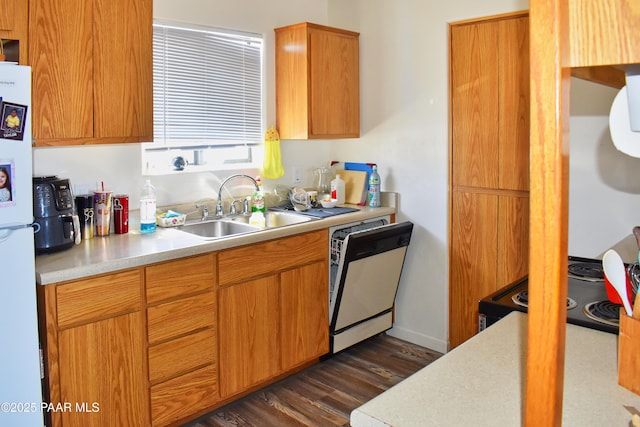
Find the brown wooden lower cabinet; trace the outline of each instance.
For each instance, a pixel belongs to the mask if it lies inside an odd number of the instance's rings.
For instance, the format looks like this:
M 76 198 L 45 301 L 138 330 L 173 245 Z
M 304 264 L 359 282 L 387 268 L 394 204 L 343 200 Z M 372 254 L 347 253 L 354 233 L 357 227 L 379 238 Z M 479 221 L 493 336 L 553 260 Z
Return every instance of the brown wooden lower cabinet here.
M 40 310 L 42 324 L 46 324 L 44 340 L 47 381 L 47 401 L 54 408 L 70 404 L 69 410 L 48 412 L 47 416 L 53 426 L 149 425 L 149 402 L 146 372 L 146 340 L 144 334 L 144 315 L 142 309 L 142 272 L 140 268 L 56 285 L 40 286 L 38 290 L 42 306 Z
M 62 402 L 71 402 L 72 410 L 62 412 L 62 424 L 66 426 L 144 425 L 148 423 L 148 405 L 146 397 L 146 383 L 140 375 L 143 364 L 144 348 L 140 313 L 133 313 L 60 331 L 59 338 L 59 350 L 60 388 Z M 86 409 L 78 410 L 77 404 L 87 404 Z M 98 405 L 95 412 L 91 411 L 94 403 Z
M 220 397 L 226 398 L 277 375 L 280 371 L 280 364 L 278 358 L 278 309 L 279 287 L 278 274 L 219 289 L 219 312 L 218 325 L 220 345 Z
M 503 195 L 497 192 L 490 193 L 455 191 L 452 198 L 452 216 L 451 233 L 449 330 L 450 348 L 455 347 L 471 337 L 478 332 L 478 304 L 479 300 L 527 274 L 528 269 L 529 199 L 527 193 Z
M 215 408 L 312 362 L 328 352 L 328 231 L 322 230 L 215 253 L 210 253 L 68 282 L 39 287 L 41 327 L 45 332 L 45 343 L 48 401 L 84 404 L 87 410 L 51 413 L 51 426 L 157 426 L 176 425 Z M 236 262 L 239 255 L 247 267 L 238 272 Z M 227 278 L 223 285 L 218 283 L 220 276 Z M 90 411 L 95 401 L 98 411 Z
M 282 369 L 286 370 L 323 355 L 327 353 L 329 344 L 328 309 L 328 283 L 325 273 L 328 267 L 323 261 L 281 273 L 280 306 L 280 349 Z

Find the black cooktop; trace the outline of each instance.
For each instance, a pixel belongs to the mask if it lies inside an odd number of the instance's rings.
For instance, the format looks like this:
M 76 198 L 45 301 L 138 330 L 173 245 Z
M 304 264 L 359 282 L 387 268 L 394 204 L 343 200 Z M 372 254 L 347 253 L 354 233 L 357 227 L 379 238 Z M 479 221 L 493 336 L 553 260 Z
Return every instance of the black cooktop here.
M 605 321 L 595 320 L 585 312 L 585 307 L 595 302 L 603 301 L 609 305 L 614 311 L 621 306 L 609 302 L 606 292 L 604 280 L 601 271 L 601 261 L 592 259 L 577 257 L 569 257 L 568 287 L 567 316 L 567 322 L 611 333 L 618 333 L 617 319 L 609 319 Z M 526 294 L 528 290 L 528 278 L 525 277 L 503 288 L 479 301 L 479 313 L 491 318 L 501 318 L 513 311 L 527 312 L 526 301 Z M 519 295 L 524 292 L 525 298 L 524 303 L 519 300 Z M 572 272 L 572 265 L 574 270 L 579 273 Z

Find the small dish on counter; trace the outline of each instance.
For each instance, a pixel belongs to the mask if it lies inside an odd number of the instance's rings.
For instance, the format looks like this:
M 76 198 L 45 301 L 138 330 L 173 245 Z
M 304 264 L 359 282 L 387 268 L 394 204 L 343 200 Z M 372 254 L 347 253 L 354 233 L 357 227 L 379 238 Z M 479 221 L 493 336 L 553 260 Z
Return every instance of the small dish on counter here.
M 156 222 L 158 226 L 163 227 L 175 227 L 180 226 L 185 224 L 186 219 L 186 215 L 182 214 L 169 210 L 168 212 L 156 215 Z
M 323 208 L 332 208 L 336 206 L 337 204 L 337 199 L 321 199 L 320 201 Z

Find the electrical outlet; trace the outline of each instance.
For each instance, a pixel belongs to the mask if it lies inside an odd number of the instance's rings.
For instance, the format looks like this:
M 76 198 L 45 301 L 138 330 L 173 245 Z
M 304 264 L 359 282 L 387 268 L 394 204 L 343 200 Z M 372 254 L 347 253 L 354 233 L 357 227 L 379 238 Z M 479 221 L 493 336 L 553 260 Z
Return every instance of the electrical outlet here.
M 296 184 L 300 184 L 302 180 L 301 179 L 301 168 L 299 167 L 295 167 L 293 168 L 294 182 Z

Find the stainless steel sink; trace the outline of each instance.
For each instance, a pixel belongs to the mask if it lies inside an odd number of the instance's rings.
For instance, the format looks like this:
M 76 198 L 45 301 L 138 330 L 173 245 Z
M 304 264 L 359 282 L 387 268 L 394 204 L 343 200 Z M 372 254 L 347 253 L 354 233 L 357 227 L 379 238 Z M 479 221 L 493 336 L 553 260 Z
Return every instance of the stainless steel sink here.
M 250 215 L 235 215 L 202 222 L 192 222 L 175 228 L 178 230 L 195 235 L 208 240 L 218 239 L 243 234 L 250 233 L 262 230 L 262 227 L 251 225 L 249 223 Z M 286 212 L 266 212 L 265 217 L 266 229 L 280 227 L 308 222 L 317 219 L 312 217 L 307 217 Z
M 199 236 L 208 239 L 215 239 L 253 232 L 260 230 L 261 228 L 259 227 L 240 222 L 220 219 L 210 221 L 189 223 L 177 228 L 178 230 Z
M 266 228 L 274 228 L 303 223 L 314 220 L 313 217 L 298 215 L 293 213 L 281 212 L 267 212 L 264 214 L 265 218 Z M 246 215 L 239 215 L 231 218 L 232 222 L 248 224 L 250 216 Z

